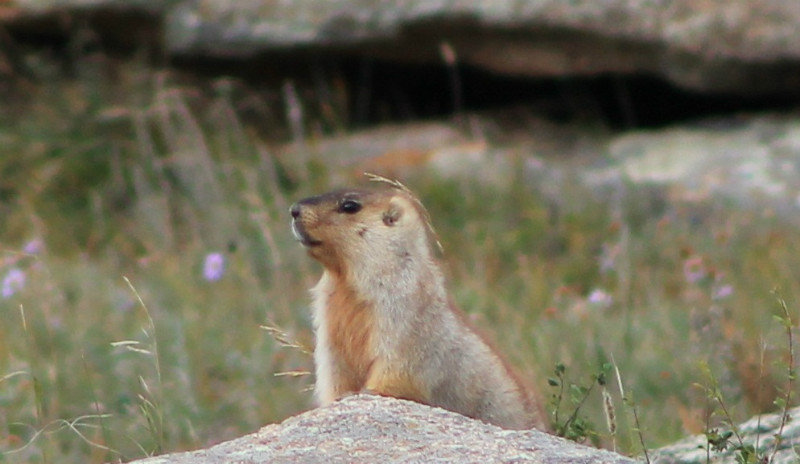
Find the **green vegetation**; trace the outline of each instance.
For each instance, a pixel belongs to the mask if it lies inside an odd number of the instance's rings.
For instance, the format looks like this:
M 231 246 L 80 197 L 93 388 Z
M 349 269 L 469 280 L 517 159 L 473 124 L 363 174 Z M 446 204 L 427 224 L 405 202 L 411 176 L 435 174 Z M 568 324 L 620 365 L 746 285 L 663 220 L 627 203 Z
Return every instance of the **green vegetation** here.
M 300 348 L 312 345 L 306 293 L 320 271 L 291 238 L 287 209 L 292 200 L 329 189 L 332 176 L 323 158 L 306 160 L 302 147 L 275 155 L 260 138 L 265 127 L 244 123 L 259 97 L 223 82 L 210 90 L 179 86 L 172 77 L 126 69 L 120 82 L 87 65 L 75 79 L 43 79 L 27 95 L 0 104 L 0 267 L 3 285 L 0 307 L 0 462 L 103 462 L 200 447 L 249 432 L 309 408 L 312 361 Z M 565 432 L 629 454 L 642 454 L 642 444 L 654 448 L 691 433 L 707 432 L 770 408 L 775 397 L 787 398 L 786 321 L 795 320 L 800 279 L 800 230 L 769 211 L 740 210 L 708 199 L 683 202 L 658 189 L 626 185 L 624 195 L 601 195 L 574 183 L 557 199 L 519 177 L 500 187 L 419 174 L 403 179 L 425 202 L 443 243 L 451 290 L 470 318 L 490 335 L 545 398 L 554 397 Z M 723 398 L 727 417 L 711 414 L 709 397 Z M 774 288 L 780 288 L 784 309 L 775 306 Z M 610 402 L 616 419 L 608 420 Z

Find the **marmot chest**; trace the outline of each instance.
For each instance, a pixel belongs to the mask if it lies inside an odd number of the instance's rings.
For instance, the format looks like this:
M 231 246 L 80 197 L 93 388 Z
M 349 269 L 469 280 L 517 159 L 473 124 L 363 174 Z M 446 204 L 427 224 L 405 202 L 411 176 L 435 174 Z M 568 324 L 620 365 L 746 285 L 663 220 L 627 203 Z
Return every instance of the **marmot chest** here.
M 349 367 L 356 376 L 361 377 L 365 380 L 374 359 L 374 338 L 375 326 L 374 313 L 372 305 L 358 296 L 352 288 L 343 282 L 336 282 L 328 297 L 325 309 L 329 344 L 333 355 Z

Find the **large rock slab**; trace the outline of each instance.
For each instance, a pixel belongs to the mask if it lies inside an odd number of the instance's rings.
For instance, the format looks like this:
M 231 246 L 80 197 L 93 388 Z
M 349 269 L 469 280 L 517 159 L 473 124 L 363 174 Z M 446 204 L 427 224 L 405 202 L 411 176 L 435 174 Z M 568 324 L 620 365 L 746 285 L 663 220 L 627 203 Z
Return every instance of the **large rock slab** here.
M 167 16 L 167 45 L 173 53 L 247 54 L 276 47 L 369 45 L 368 50 L 376 55 L 440 62 L 440 44 L 447 41 L 460 61 L 502 73 L 534 76 L 587 75 L 602 73 L 655 73 L 687 87 L 719 91 L 734 90 L 745 93 L 772 91 L 789 86 L 796 90 L 800 42 L 795 39 L 800 28 L 800 3 L 790 0 L 730 0 L 651 2 L 625 0 L 564 2 L 560 0 L 503 0 L 484 2 L 433 0 L 399 0 L 378 2 L 358 0 L 271 2 L 250 0 L 235 2 L 186 2 Z
M 390 0 L 378 2 L 366 0 L 306 0 L 282 1 L 240 0 L 235 2 L 214 0 L 12 0 L 0 8 L 0 19 L 46 15 L 56 11 L 85 11 L 93 9 L 148 12 L 163 26 L 159 41 L 171 56 L 219 57 L 243 59 L 266 52 L 294 52 L 301 50 L 317 53 L 339 52 L 421 62 L 442 62 L 444 57 L 499 73 L 529 76 L 572 76 L 604 73 L 657 75 L 685 87 L 713 92 L 733 92 L 749 95 L 764 93 L 800 93 L 800 3 L 795 0 L 685 0 L 644 2 L 636 0 L 580 1 L 542 0 L 498 0 L 487 2 L 436 0 Z
M 534 430 L 526 431 L 508 431 L 444 410 L 402 400 L 366 395 L 357 395 L 338 402 L 329 407 L 316 409 L 288 419 L 282 423 L 267 426 L 255 433 L 202 450 L 173 454 L 135 461 L 140 464 L 259 463 L 387 463 L 448 462 L 468 463 L 517 462 L 560 464 L 574 463 L 627 464 L 635 461 L 608 451 L 591 448 Z

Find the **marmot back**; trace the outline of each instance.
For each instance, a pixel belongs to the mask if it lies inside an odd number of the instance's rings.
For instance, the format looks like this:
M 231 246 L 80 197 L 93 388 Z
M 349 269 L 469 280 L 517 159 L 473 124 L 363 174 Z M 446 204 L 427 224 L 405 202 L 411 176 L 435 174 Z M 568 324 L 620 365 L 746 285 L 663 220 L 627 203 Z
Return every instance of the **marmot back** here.
M 434 251 L 437 244 L 424 206 L 399 183 L 386 181 L 377 187 L 336 191 L 302 200 L 291 206 L 292 230 L 311 256 L 323 264 L 324 272 L 319 282 L 313 289 L 313 318 L 316 341 L 314 354 L 316 373 L 315 395 L 320 404 L 325 405 L 343 396 L 362 391 L 411 400 L 443 408 L 510 429 L 545 428 L 544 415 L 540 406 L 499 355 L 468 324 L 449 296 Z

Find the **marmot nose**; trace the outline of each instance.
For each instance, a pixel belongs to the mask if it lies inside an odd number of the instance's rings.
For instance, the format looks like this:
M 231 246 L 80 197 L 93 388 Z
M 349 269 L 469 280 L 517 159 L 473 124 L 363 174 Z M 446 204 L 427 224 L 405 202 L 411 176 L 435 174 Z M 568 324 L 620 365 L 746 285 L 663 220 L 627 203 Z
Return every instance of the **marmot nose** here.
M 291 216 L 295 219 L 299 217 L 301 211 L 301 207 L 298 203 L 294 203 L 290 208 L 290 212 Z

